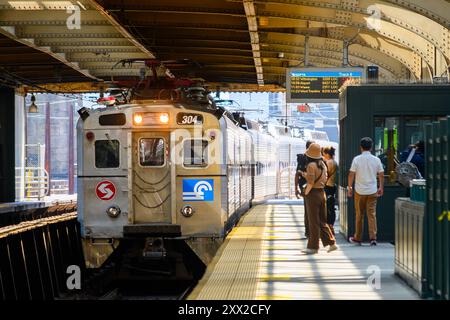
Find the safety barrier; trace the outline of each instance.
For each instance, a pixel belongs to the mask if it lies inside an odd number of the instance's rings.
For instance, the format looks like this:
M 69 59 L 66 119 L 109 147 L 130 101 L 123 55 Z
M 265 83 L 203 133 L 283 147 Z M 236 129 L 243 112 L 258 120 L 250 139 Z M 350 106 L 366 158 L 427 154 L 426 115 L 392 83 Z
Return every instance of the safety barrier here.
M 449 238 L 450 216 L 449 212 L 450 168 L 449 154 L 450 148 L 450 141 L 449 137 L 450 129 L 450 116 L 446 120 L 442 120 L 426 126 L 426 152 L 427 156 L 426 165 L 426 176 L 427 180 L 426 187 L 427 193 L 426 210 L 424 234 L 424 249 L 427 254 L 425 266 L 425 272 L 426 286 L 429 296 L 435 299 L 444 299 L 449 300 L 450 280 L 450 274 L 449 261 L 450 253 Z
M 424 270 L 426 259 L 426 252 L 424 249 L 424 238 L 423 234 L 424 228 L 425 204 L 417 201 L 413 201 L 407 198 L 397 198 L 395 205 L 395 273 L 403 279 L 423 297 L 427 296 L 426 280 Z
M 84 274 L 84 261 L 80 235 L 80 228 L 76 218 L 76 213 L 72 212 L 38 219 L 0 228 L 0 300 L 49 300 L 64 296 L 71 289 L 67 285 L 69 275 L 67 271 L 69 266 L 75 266 L 79 271 L 80 275 Z
M 278 174 L 279 175 L 278 184 L 279 182 L 278 189 L 278 196 L 281 198 L 285 197 L 287 198 L 291 198 L 295 197 L 295 179 L 294 179 L 296 172 L 296 167 L 294 166 L 290 166 L 284 168 L 280 170 Z
M 43 168 L 37 167 L 26 167 L 24 168 L 16 167 L 16 192 L 21 193 L 23 192 L 22 196 L 27 199 L 37 198 L 39 200 L 45 196 L 49 195 L 49 175 L 47 171 Z M 23 184 L 23 190 L 21 189 Z

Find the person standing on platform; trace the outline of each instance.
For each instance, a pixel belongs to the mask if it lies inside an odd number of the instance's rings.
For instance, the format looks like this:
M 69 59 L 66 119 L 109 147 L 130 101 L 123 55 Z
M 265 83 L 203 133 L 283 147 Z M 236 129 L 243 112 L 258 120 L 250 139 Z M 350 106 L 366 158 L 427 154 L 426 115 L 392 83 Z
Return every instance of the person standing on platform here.
M 336 196 L 337 186 L 336 188 L 337 177 L 338 163 L 334 160 L 336 148 L 330 146 L 323 149 L 323 157 L 325 161 L 327 168 L 327 176 L 328 176 L 324 190 L 326 195 L 327 213 L 327 222 L 334 236 L 335 235 L 334 226 L 336 219 L 336 211 L 335 207 L 336 201 Z
M 314 254 L 318 253 L 320 238 L 324 247 L 329 246 L 328 253 L 338 249 L 335 239 L 327 223 L 326 201 L 324 189 L 327 179 L 327 169 L 321 154 L 321 148 L 319 144 L 313 143 L 309 147 L 305 154 L 308 159 L 308 164 L 305 172 L 301 172 L 302 176 L 306 179 L 307 183 L 305 190 L 305 202 L 308 219 L 309 229 L 309 236 L 307 245 L 307 249 L 302 251 L 307 254 Z
M 297 168 L 295 178 L 295 193 L 297 198 L 300 199 L 300 197 L 304 196 L 304 189 L 306 184 L 306 180 L 301 174 L 301 172 L 306 172 L 306 167 L 308 163 L 307 155 L 303 154 L 297 154 Z M 306 205 L 304 201 L 304 219 L 305 233 L 305 237 L 303 240 L 307 239 L 309 236 L 308 219 Z M 308 149 L 311 144 L 316 143 L 309 139 L 306 143 L 306 149 Z
M 372 138 L 366 137 L 361 139 L 360 145 L 361 155 L 357 156 L 353 159 L 348 178 L 348 197 L 351 198 L 355 193 L 355 199 L 354 199 L 356 215 L 355 228 L 355 232 L 354 236 L 349 238 L 350 242 L 358 245 L 362 245 L 362 241 L 364 222 L 364 213 L 367 212 L 369 230 L 370 246 L 377 246 L 377 228 L 376 209 L 377 199 L 383 195 L 384 189 L 384 169 L 380 159 L 371 154 L 373 143 Z M 355 192 L 353 192 L 353 183 L 355 180 Z M 377 186 L 377 176 L 379 181 L 379 186 Z

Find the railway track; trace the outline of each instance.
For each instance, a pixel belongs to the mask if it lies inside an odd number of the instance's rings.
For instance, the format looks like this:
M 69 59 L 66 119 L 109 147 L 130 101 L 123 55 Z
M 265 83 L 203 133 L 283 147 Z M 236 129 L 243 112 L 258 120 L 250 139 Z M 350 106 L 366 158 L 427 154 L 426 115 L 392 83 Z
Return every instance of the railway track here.
M 84 260 L 76 211 L 71 211 L 64 207 L 64 211 L 53 212 L 25 221 L 0 227 L 0 300 L 182 300 L 187 297 L 194 285 L 193 281 L 167 281 L 161 280 L 154 282 L 150 280 L 140 281 L 116 280 L 118 268 L 116 262 L 112 261 L 100 269 L 88 270 L 84 267 Z M 82 279 L 82 289 L 73 291 L 67 288 L 68 266 L 76 265 L 80 267 Z M 161 279 L 165 275 L 157 274 Z M 75 205 L 72 210 L 77 210 Z
M 196 285 L 192 284 L 185 287 L 183 291 L 181 287 L 175 288 L 171 292 L 165 289 L 164 292 L 152 292 L 138 291 L 131 289 L 118 288 L 118 287 L 112 289 L 97 299 L 98 300 L 185 300 L 194 287 Z
M 147 281 L 148 287 L 136 287 L 131 284 L 116 284 L 110 285 L 108 289 L 96 294 L 90 293 L 87 290 L 72 294 L 64 297 L 63 300 L 185 300 L 187 297 L 194 288 L 196 283 L 173 283 L 168 282 L 164 285 L 160 282 L 156 285 L 152 285 L 152 281 Z

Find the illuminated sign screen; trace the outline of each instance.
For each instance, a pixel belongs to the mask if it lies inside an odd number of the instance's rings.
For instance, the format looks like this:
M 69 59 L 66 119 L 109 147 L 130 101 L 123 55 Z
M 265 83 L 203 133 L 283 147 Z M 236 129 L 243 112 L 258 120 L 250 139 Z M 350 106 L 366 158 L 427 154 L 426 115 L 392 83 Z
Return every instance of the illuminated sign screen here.
M 302 69 L 287 69 L 287 102 L 293 103 L 312 102 L 310 103 L 333 102 L 339 102 L 339 90 L 345 83 L 349 81 L 352 83 L 361 83 L 361 79 L 365 78 L 365 73 L 363 68 L 306 68 Z

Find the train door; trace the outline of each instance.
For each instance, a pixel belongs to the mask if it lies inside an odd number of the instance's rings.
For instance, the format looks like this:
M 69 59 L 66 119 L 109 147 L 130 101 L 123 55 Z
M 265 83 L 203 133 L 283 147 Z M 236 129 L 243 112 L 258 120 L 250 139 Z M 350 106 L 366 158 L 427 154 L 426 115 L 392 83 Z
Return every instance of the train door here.
M 132 202 L 134 215 L 134 223 L 171 223 L 171 174 L 169 154 L 170 142 L 169 132 L 138 132 L 133 133 L 132 144 L 133 148 L 132 157 Z

